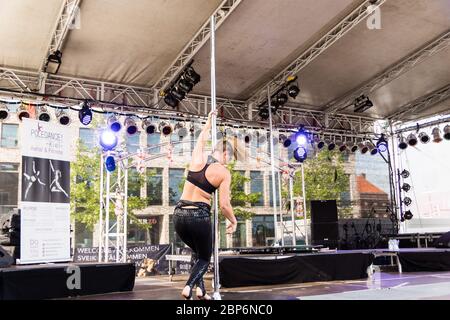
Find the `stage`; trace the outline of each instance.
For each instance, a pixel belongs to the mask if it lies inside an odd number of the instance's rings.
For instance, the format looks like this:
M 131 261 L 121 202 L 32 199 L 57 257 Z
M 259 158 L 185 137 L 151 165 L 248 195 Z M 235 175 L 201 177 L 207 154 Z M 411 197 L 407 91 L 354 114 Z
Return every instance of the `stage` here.
M 0 300 L 37 299 L 49 299 L 88 295 L 100 294 L 123 291 L 132 291 L 134 287 L 135 277 L 135 268 L 134 264 L 126 263 L 106 263 L 102 264 L 92 263 L 75 264 L 69 263 L 56 263 L 54 264 L 30 265 L 14 266 L 0 269 Z M 79 269 L 79 287 L 77 284 L 77 266 Z

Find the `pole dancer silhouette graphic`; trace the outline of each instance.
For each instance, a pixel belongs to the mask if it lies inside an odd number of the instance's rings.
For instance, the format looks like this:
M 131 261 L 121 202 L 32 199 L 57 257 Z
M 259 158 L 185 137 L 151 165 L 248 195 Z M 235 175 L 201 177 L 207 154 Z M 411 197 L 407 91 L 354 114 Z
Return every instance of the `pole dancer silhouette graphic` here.
M 46 184 L 40 180 L 39 175 L 40 175 L 40 171 L 36 171 L 35 165 L 35 161 L 33 161 L 32 164 L 33 169 L 33 173 L 31 174 L 27 174 L 26 171 L 27 173 L 26 162 L 25 165 L 25 169 L 23 174 L 26 180 L 28 180 L 28 184 L 26 189 L 24 198 L 27 199 L 28 193 L 35 182 L 37 182 L 42 185 L 45 186 Z
M 67 193 L 62 187 L 60 183 L 60 179 L 62 178 L 62 174 L 60 170 L 54 168 L 51 160 L 49 160 L 52 172 L 55 174 L 54 178 L 50 185 L 51 192 L 62 192 L 67 198 L 69 197 Z

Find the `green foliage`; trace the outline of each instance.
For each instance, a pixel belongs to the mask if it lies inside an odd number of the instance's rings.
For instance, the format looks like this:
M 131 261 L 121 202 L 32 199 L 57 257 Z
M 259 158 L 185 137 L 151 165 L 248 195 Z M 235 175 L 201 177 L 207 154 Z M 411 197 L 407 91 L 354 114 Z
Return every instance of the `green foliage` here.
M 324 150 L 317 153 L 316 157 L 307 160 L 304 164 L 305 186 L 307 208 L 307 212 L 309 215 L 309 201 L 314 200 L 337 200 L 339 201 L 343 192 L 349 192 L 349 177 L 344 170 L 344 159 L 341 152 Z M 302 185 L 301 172 L 299 169 L 294 180 L 294 196 L 302 196 Z M 346 207 L 344 211 L 349 209 L 351 212 L 351 208 Z

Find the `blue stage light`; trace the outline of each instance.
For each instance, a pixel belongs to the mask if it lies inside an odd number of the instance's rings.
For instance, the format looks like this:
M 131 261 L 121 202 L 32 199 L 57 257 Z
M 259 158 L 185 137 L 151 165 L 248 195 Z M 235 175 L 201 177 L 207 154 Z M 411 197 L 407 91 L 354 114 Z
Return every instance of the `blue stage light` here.
M 377 142 L 377 148 L 379 152 L 386 152 L 388 147 L 387 141 L 386 140 L 384 136 L 384 134 L 383 133 Z
M 302 163 L 303 162 L 307 159 L 307 149 L 301 146 L 297 148 L 296 148 L 294 152 L 294 157 L 297 161 Z
M 105 166 L 107 171 L 112 172 L 116 169 L 116 167 L 115 160 L 113 156 L 107 156 L 105 160 Z
M 88 104 L 88 102 L 84 102 L 82 107 L 79 111 L 79 118 L 80 122 L 84 125 L 88 125 L 91 123 L 92 119 L 92 112 Z
M 308 134 L 303 128 L 300 128 L 298 132 L 295 135 L 295 139 L 296 143 L 300 146 L 305 146 L 307 145 L 309 141 Z
M 100 136 L 100 144 L 103 148 L 105 150 L 110 150 L 114 149 L 117 146 L 118 142 L 118 137 L 110 130 L 103 130 Z

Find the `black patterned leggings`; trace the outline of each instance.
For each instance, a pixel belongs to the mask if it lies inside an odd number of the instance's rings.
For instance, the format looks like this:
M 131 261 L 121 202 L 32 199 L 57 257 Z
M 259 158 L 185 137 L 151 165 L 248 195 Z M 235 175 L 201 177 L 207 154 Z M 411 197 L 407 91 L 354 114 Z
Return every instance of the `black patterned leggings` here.
M 201 289 L 204 294 L 205 288 L 203 278 L 208 269 L 212 253 L 212 233 L 210 215 L 210 206 L 202 202 L 192 202 L 184 200 L 180 200 L 177 205 L 174 211 L 173 219 L 175 230 L 178 235 L 186 245 L 190 247 L 193 251 L 192 258 L 193 265 L 191 269 L 191 273 L 186 285 L 192 288 L 196 285 Z M 187 207 L 196 207 L 194 208 L 185 208 Z

